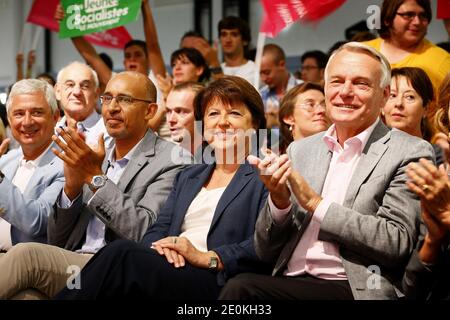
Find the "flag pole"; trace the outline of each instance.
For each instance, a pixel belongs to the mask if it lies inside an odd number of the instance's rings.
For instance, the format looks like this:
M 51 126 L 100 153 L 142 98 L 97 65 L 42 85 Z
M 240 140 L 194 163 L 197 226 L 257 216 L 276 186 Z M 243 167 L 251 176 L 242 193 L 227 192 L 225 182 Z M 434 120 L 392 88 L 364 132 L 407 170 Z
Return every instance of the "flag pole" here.
M 258 36 L 256 52 L 255 63 L 254 88 L 259 89 L 260 73 L 260 71 L 262 56 L 265 40 L 265 33 L 263 32 L 259 32 Z
M 37 46 L 38 46 L 38 42 L 42 33 L 42 28 L 38 26 L 36 26 L 36 27 L 32 43 L 31 50 L 36 50 Z
M 24 54 L 25 44 L 25 40 L 27 32 L 26 33 L 27 23 L 24 23 L 22 30 L 19 44 L 18 53 Z

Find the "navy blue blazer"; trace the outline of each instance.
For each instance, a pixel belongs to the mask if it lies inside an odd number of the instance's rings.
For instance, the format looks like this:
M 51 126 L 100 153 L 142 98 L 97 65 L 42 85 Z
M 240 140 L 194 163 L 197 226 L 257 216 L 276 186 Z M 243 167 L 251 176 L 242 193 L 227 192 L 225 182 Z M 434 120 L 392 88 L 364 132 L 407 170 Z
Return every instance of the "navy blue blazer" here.
M 264 272 L 266 266 L 258 259 L 254 247 L 253 238 L 256 220 L 267 198 L 268 192 L 261 181 L 256 170 L 249 163 L 241 165 L 222 195 L 217 205 L 207 237 L 207 244 L 208 250 L 213 250 L 219 255 L 225 268 L 217 276 L 218 285 L 224 285 L 226 280 L 238 273 L 247 272 Z M 147 231 L 142 241 L 145 245 L 149 245 L 153 242 L 169 236 L 178 236 L 181 232 L 181 227 L 189 206 L 211 175 L 214 169 L 215 165 L 198 164 L 190 167 L 178 173 L 172 190 L 156 221 Z

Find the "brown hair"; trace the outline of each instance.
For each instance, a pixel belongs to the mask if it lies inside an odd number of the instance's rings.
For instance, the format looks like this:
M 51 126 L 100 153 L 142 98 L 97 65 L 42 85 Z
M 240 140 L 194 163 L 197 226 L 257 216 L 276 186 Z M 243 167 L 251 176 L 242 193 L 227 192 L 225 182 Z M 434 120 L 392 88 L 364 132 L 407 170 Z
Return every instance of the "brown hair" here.
M 198 121 L 202 121 L 207 107 L 214 102 L 219 101 L 226 105 L 232 105 L 240 103 L 244 104 L 248 109 L 252 116 L 253 125 L 256 130 L 266 128 L 266 122 L 263 102 L 261 97 L 257 90 L 247 81 L 241 77 L 233 76 L 224 76 L 210 83 L 209 86 L 198 93 L 194 101 L 194 107 L 195 119 Z
M 281 101 L 280 106 L 279 114 L 280 130 L 281 137 L 280 142 L 280 154 L 285 153 L 288 146 L 293 140 L 292 132 L 289 130 L 289 126 L 282 120 L 287 117 L 293 114 L 295 105 L 298 95 L 299 95 L 309 90 L 317 90 L 324 94 L 324 90 L 322 86 L 318 84 L 309 82 L 305 82 L 294 87 L 287 92 Z
M 206 87 L 202 84 L 197 82 L 189 81 L 188 82 L 184 82 L 176 85 L 170 90 L 173 91 L 178 91 L 190 90 L 197 94 Z
M 378 32 L 381 38 L 386 39 L 390 37 L 390 28 L 391 28 L 399 7 L 406 1 L 404 0 L 384 0 L 382 5 L 381 12 L 381 26 Z M 432 14 L 431 5 L 429 0 L 414 0 L 418 5 L 424 9 L 428 22 L 431 22 L 432 18 Z
M 425 71 L 420 68 L 412 67 L 405 67 L 403 68 L 393 68 L 391 74 L 391 78 L 393 79 L 401 77 L 405 77 L 417 93 L 418 93 L 422 100 L 424 109 L 428 110 L 429 107 L 434 100 L 434 92 L 432 83 Z M 422 135 L 425 140 L 430 141 L 432 134 L 432 130 L 428 121 L 427 118 L 423 118 L 421 122 L 421 129 Z
M 433 118 L 432 119 L 432 126 L 434 133 L 442 132 L 448 134 L 450 130 L 449 110 L 450 96 L 450 74 L 449 72 L 439 87 L 439 91 L 437 96 L 436 101 L 437 108 Z

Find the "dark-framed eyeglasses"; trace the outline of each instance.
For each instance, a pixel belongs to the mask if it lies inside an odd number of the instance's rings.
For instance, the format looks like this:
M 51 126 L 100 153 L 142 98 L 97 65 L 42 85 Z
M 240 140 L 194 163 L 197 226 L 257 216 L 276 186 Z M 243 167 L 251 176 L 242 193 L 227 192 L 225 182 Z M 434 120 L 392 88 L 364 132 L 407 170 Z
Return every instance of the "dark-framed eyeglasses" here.
M 429 19 L 426 13 L 424 12 L 417 13 L 412 11 L 409 11 L 405 12 L 397 12 L 396 14 L 400 16 L 404 19 L 408 21 L 412 21 L 416 16 L 418 17 L 420 21 L 429 21 Z
M 137 101 L 145 102 L 149 103 L 153 103 L 153 101 L 142 99 L 140 99 L 125 95 L 120 95 L 114 96 L 106 94 L 100 96 L 100 100 L 102 104 L 108 105 L 113 101 L 111 100 L 116 99 L 116 102 L 121 105 L 130 105 Z

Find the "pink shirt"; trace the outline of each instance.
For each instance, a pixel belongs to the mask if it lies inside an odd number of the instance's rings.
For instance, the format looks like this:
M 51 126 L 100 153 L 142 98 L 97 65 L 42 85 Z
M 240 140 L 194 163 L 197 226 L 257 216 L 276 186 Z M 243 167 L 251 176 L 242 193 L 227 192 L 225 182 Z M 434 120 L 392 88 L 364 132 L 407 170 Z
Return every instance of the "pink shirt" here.
M 306 229 L 301 239 L 297 245 L 288 263 L 284 274 L 288 276 L 295 276 L 307 273 L 318 278 L 329 280 L 343 280 L 347 279 L 339 252 L 338 244 L 329 242 L 317 240 L 321 223 L 331 203 L 343 204 L 348 187 L 354 172 L 361 157 L 361 154 L 371 134 L 380 120 L 378 119 L 369 127 L 358 135 L 346 140 L 344 144 L 344 148 L 338 143 L 335 130 L 335 125 L 332 125 L 324 135 L 323 140 L 329 149 L 333 153 L 328 172 L 324 184 L 321 196 L 323 200 L 321 201 L 313 215 L 310 223 Z M 286 219 L 291 206 L 283 210 L 277 209 L 269 196 L 269 206 L 275 223 L 282 223 Z

